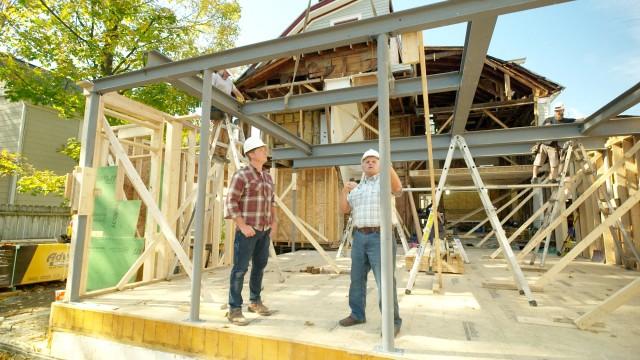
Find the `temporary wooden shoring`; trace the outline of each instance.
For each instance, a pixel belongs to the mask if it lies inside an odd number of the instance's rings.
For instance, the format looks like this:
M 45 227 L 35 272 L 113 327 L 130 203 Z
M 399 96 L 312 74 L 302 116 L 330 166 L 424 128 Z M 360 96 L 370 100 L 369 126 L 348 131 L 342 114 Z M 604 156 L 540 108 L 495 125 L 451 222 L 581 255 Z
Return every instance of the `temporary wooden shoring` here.
M 414 227 L 414 229 L 416 232 L 416 238 L 418 239 L 422 239 L 422 230 L 420 224 L 414 199 L 413 198 L 413 194 L 409 192 L 407 195 L 409 199 L 410 207 L 412 215 Z
M 298 216 L 296 216 L 298 221 L 300 221 L 304 226 L 323 240 L 328 243 L 330 243 L 330 240 L 316 229 L 311 225 Z
M 449 124 L 450 124 L 454 117 L 454 114 L 452 113 L 442 126 L 440 128 L 437 133 L 437 134 L 441 134 Z
M 538 286 L 544 286 L 554 279 L 570 262 L 578 256 L 590 245 L 601 236 L 604 231 L 613 224 L 636 204 L 640 201 L 640 192 L 636 192 L 633 196 L 631 196 L 617 209 L 602 222 L 599 226 L 594 229 L 571 249 L 568 253 L 538 279 L 534 284 Z
M 521 208 L 535 195 L 536 191 L 534 190 L 526 197 L 505 216 L 500 222 L 502 224 L 506 223 L 517 211 Z M 475 247 L 481 247 L 495 232 L 495 230 L 493 230 L 488 233 L 485 236 L 480 242 L 475 245 Z
M 510 236 L 507 242 L 510 244 L 525 230 L 539 217 L 544 214 L 545 211 L 551 206 L 551 202 L 548 201 L 542 206 L 530 217 Z M 490 258 L 494 259 L 502 252 L 502 248 L 498 247 L 490 256 Z
M 520 192 L 506 203 L 496 210 L 496 214 L 498 214 L 505 209 L 514 202 L 524 195 L 527 191 L 531 190 L 530 188 L 526 188 Z M 490 221 L 490 219 L 488 215 L 487 218 L 486 218 L 471 229 L 466 233 L 460 236 L 463 237 L 468 237 L 479 228 L 485 224 L 486 223 Z M 478 246 L 480 245 L 475 245 Z
M 599 194 L 601 194 L 604 200 L 604 204 L 600 199 L 596 199 L 596 203 L 601 213 L 605 214 L 606 211 L 613 212 L 617 205 L 613 199 L 609 194 L 606 188 L 600 188 Z M 635 248 L 632 238 L 621 220 L 619 218 L 616 222 L 617 228 L 621 235 L 626 245 L 631 251 L 635 258 L 640 264 L 640 255 Z M 584 147 L 580 145 L 579 150 L 580 161 L 583 165 L 581 167 L 586 170 L 585 172 L 589 178 L 589 181 L 594 181 L 596 171 Z M 622 245 L 615 233 L 615 228 L 611 226 L 610 235 L 613 239 L 613 242 L 616 247 L 617 253 L 621 255 L 623 250 Z
M 107 135 L 113 151 L 118 159 L 122 164 L 129 179 L 142 200 L 145 204 L 149 212 L 160 228 L 161 232 L 177 256 L 185 271 L 190 278 L 192 271 L 192 265 L 189 258 L 180 245 L 170 226 L 158 207 L 151 194 L 144 184 L 142 180 L 124 151 L 121 144 L 118 141 L 105 118 L 103 118 L 103 128 Z
M 292 176 L 292 180 L 285 190 L 278 196 L 282 199 L 285 198 L 288 194 L 293 188 L 295 184 L 295 178 L 296 177 Z
M 503 128 L 506 129 L 509 127 L 503 123 L 503 122 L 487 109 L 483 109 L 482 111 L 490 118 L 499 125 Z
M 611 167 L 593 182 L 578 198 L 557 217 L 545 228 L 538 234 L 534 236 L 517 256 L 518 260 L 522 260 L 527 254 L 533 250 L 542 239 L 553 231 L 568 215 L 572 213 L 600 187 L 604 181 L 608 178 L 619 168 L 624 165 L 627 158 L 631 158 L 640 148 L 640 142 L 639 142 L 626 152 L 623 158 L 614 163 Z
M 373 113 L 373 111 L 377 109 L 378 103 L 374 103 L 374 104 L 361 118 L 357 119 L 353 118 L 358 121 L 357 122 L 355 126 L 350 130 L 341 142 L 343 143 L 348 141 L 347 140 L 356 132 L 356 130 L 364 124 L 366 124 L 365 120 Z M 372 131 L 374 131 L 377 135 L 377 129 L 372 129 Z M 348 113 L 351 115 L 353 114 Z
M 512 234 L 508 241 L 510 243 L 514 240 L 525 230 L 539 217 L 543 215 L 547 209 L 551 206 L 552 202 L 550 198 L 543 206 L 542 206 L 530 217 Z M 572 184 L 569 190 L 569 193 L 574 193 L 576 189 L 581 182 L 583 178 L 581 175 L 584 173 L 582 169 L 574 174 Z M 502 250 L 498 247 L 490 256 L 490 258 L 495 259 L 499 255 Z M 541 227 L 537 232 L 535 236 L 541 231 L 542 231 L 543 227 Z
M 577 327 L 581 329 L 588 329 L 595 323 L 603 319 L 607 315 L 614 311 L 621 306 L 625 304 L 630 300 L 640 295 L 640 278 L 637 278 L 626 286 L 609 297 L 595 308 L 577 318 L 574 322 Z
M 424 119 L 426 140 L 428 161 L 429 174 L 431 190 L 432 207 L 432 211 L 436 214 L 433 218 L 435 255 L 436 261 L 437 281 L 433 281 L 433 287 L 435 291 L 441 291 L 443 288 L 442 263 L 440 252 L 440 244 L 439 223 L 437 214 L 438 212 L 439 200 L 436 196 L 435 173 L 433 159 L 433 152 L 429 110 L 428 89 L 426 63 L 424 51 L 424 45 L 423 34 L 420 30 L 418 33 L 418 47 L 422 93 Z
M 476 214 L 481 212 L 484 211 L 484 207 L 480 207 L 476 209 L 475 209 L 456 220 L 451 222 L 446 225 L 446 228 L 450 228 L 454 226 L 459 223 L 464 222 Z M 509 191 L 508 193 L 503 195 L 492 201 L 493 204 L 496 204 L 501 201 L 510 196 L 512 195 Z
M 281 199 L 275 196 L 275 201 L 278 206 L 289 218 L 296 227 L 312 245 L 319 253 L 337 274 L 339 274 L 340 270 L 337 265 L 332 258 L 328 256 L 328 255 L 306 228 L 284 203 Z

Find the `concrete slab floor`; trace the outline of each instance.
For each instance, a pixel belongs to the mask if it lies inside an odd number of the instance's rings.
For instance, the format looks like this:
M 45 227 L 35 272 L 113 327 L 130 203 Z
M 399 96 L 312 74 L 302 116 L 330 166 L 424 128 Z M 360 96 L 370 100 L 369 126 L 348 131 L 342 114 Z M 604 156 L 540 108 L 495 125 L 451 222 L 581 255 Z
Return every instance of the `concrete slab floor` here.
M 599 331 L 584 331 L 573 328 L 527 324 L 516 321 L 519 316 L 567 322 L 590 310 L 610 295 L 637 277 L 638 273 L 587 261 L 575 261 L 551 284 L 541 293 L 534 293 L 539 307 L 530 307 L 525 297 L 514 291 L 482 288 L 483 280 L 512 280 L 505 261 L 482 259 L 492 250 L 467 248 L 472 263 L 465 265 L 465 275 L 444 275 L 444 294 L 433 294 L 431 290 L 433 276 L 420 272 L 411 296 L 404 293 L 408 275 L 402 255 L 398 255 L 397 267 L 398 293 L 403 326 L 395 342 L 396 347 L 403 350 L 401 358 L 414 359 L 443 358 L 516 359 L 637 359 L 640 352 L 640 299 L 634 299 L 608 316 Z M 336 321 L 349 314 L 348 299 L 349 275 L 300 273 L 307 266 L 323 266 L 323 260 L 314 250 L 279 255 L 280 266 L 285 272 L 286 282 L 280 283 L 274 266 L 269 264 L 264 279 L 263 299 L 266 305 L 278 312 L 271 317 L 260 317 L 245 311 L 245 316 L 253 320 L 248 327 L 231 326 L 224 316 L 228 290 L 228 267 L 204 274 L 204 288 L 213 300 L 201 303 L 201 317 L 206 327 L 232 329 L 246 334 L 272 336 L 354 350 L 372 351 L 381 341 L 377 293 L 372 273 L 369 277 L 366 323 L 348 328 L 341 328 Z M 186 277 L 84 300 L 113 310 L 117 313 L 181 322 L 188 320 L 190 285 Z M 525 271 L 526 278 L 533 280 L 542 274 L 537 271 Z M 350 259 L 339 259 L 340 268 L 349 269 Z M 248 303 L 248 273 L 242 295 Z M 559 259 L 552 255 L 547 261 L 547 268 Z

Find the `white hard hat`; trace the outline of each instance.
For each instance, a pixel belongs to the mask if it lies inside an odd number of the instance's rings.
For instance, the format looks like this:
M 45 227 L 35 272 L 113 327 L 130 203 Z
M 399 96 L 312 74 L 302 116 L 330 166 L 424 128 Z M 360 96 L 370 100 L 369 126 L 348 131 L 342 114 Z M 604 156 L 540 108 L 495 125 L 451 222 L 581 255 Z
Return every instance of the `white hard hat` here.
M 563 103 L 561 102 L 557 102 L 556 104 L 555 102 L 554 109 L 555 111 L 560 110 L 564 110 L 565 108 Z
M 243 153 L 245 154 L 250 151 L 260 147 L 266 146 L 262 140 L 260 139 L 262 138 L 255 136 L 257 137 L 250 137 L 245 140 L 243 147 Z
M 368 149 L 363 155 L 361 159 L 361 162 L 365 160 L 367 158 L 373 156 L 379 159 L 380 157 L 379 152 L 373 149 Z

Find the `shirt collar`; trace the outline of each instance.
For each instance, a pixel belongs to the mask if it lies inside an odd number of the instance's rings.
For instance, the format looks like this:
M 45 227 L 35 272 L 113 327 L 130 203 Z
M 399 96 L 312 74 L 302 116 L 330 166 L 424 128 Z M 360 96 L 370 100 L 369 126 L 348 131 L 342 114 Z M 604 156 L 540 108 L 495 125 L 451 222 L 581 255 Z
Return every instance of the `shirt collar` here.
M 380 174 L 376 174 L 376 175 L 369 177 L 368 177 L 365 175 L 363 180 L 365 183 L 374 182 L 378 181 Z
M 268 173 L 268 171 L 263 167 L 262 171 L 258 171 L 250 162 L 248 165 L 248 166 L 250 170 L 256 177 L 261 179 L 264 181 L 266 181 L 266 173 Z

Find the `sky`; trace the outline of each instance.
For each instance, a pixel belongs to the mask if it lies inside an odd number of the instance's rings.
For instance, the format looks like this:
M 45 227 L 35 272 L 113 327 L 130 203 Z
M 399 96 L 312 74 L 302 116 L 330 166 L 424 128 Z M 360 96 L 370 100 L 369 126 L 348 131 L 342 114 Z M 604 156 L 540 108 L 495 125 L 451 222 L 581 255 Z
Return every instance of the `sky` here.
M 566 116 L 579 118 L 586 117 L 640 81 L 640 0 L 579 0 L 571 2 L 500 16 L 487 54 L 505 60 L 527 58 L 524 67 L 561 85 L 566 88 L 555 100 L 565 102 Z M 242 10 L 240 22 L 240 35 L 236 44 L 240 46 L 277 38 L 296 17 L 306 9 L 308 0 L 239 0 Z M 425 31 L 424 36 L 426 45 L 463 46 L 467 24 L 457 24 L 451 26 Z M 394 12 L 430 4 L 438 1 L 393 0 Z M 640 103 L 623 113 L 640 115 Z

